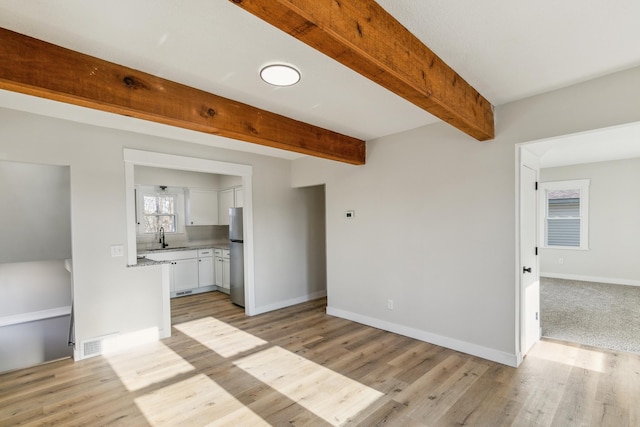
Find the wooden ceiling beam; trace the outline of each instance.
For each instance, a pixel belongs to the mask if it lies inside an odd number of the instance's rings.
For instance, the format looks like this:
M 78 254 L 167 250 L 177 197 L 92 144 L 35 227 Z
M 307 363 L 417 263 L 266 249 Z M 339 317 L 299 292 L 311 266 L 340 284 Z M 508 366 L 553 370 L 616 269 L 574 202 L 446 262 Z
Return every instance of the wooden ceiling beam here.
M 477 139 L 486 140 L 494 138 L 493 106 L 442 60 L 379 5 L 373 0 L 229 0 L 233 3 L 364 76 Z
M 352 164 L 360 165 L 365 163 L 365 142 L 357 139 L 273 113 L 142 72 L 67 49 L 4 29 L 0 28 L 0 88 L 26 94 L 197 131 Z

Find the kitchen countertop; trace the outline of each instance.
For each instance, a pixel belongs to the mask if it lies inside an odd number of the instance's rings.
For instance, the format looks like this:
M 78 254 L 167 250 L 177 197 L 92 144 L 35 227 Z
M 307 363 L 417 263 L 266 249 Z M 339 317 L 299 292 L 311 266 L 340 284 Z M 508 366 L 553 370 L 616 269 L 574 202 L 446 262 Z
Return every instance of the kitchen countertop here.
M 169 246 L 163 249 L 142 249 L 137 251 L 138 255 L 144 255 L 154 253 L 169 252 L 184 251 L 202 249 L 208 249 L 212 248 L 219 249 L 229 249 L 229 243 L 214 243 L 212 244 L 201 245 L 185 246 L 173 247 Z
M 185 251 L 201 249 L 229 249 L 229 243 L 223 242 L 225 243 L 215 243 L 203 245 L 198 245 L 174 247 L 169 246 L 163 249 L 143 249 L 137 251 L 138 258 L 137 259 L 137 264 L 127 265 L 129 267 L 140 267 L 154 265 L 160 265 L 170 263 L 171 261 L 162 260 L 160 261 L 152 260 L 145 257 L 145 255 L 156 253 L 169 252 Z
M 141 267 L 153 265 L 158 265 L 167 264 L 171 262 L 169 261 L 158 261 L 152 260 L 144 257 L 142 258 L 138 258 L 136 264 L 128 264 L 127 267 Z

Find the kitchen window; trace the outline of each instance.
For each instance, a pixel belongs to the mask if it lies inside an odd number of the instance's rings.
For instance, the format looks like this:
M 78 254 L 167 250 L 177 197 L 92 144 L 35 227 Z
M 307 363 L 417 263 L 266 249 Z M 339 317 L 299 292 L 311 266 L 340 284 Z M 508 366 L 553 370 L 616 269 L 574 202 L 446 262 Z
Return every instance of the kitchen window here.
M 540 228 L 542 232 L 541 241 L 544 247 L 550 248 L 573 249 L 588 249 L 588 211 L 589 179 L 580 180 L 562 181 L 540 183 L 542 201 L 540 205 L 542 210 L 540 216 L 543 223 Z
M 176 203 L 175 196 L 171 195 L 144 195 L 143 203 L 144 209 L 143 213 L 144 219 L 144 233 L 157 233 L 162 227 L 166 233 L 176 232 L 176 222 L 175 207 Z
M 181 204 L 179 192 L 183 189 L 176 189 L 163 186 L 156 187 L 146 186 L 137 186 L 136 190 L 138 222 L 138 234 L 153 234 L 158 233 L 162 227 L 165 233 L 175 233 L 179 232 L 179 219 L 178 214 Z

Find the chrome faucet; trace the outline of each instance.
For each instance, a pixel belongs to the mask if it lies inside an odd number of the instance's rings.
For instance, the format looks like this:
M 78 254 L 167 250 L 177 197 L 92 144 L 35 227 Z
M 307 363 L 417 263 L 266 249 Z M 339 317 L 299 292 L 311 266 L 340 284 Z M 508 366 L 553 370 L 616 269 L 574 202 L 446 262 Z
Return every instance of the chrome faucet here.
M 163 227 L 161 227 L 160 230 L 160 234 L 159 243 L 161 243 L 163 249 L 169 246 L 165 241 L 165 232 Z

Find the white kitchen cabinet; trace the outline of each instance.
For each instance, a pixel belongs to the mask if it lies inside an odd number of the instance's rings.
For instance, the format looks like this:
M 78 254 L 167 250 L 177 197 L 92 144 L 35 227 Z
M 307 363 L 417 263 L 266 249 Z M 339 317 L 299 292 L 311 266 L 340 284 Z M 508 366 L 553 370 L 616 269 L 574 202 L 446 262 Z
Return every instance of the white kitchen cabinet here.
M 213 249 L 200 249 L 196 250 L 156 252 L 145 254 L 148 259 L 159 261 L 170 261 L 170 289 L 172 297 L 214 290 L 214 268 Z
M 218 202 L 219 212 L 218 217 L 219 221 L 219 225 L 229 225 L 229 208 L 238 207 L 243 207 L 243 191 L 242 187 L 236 187 L 230 188 L 218 192 Z
M 222 287 L 223 277 L 222 278 L 223 272 L 222 258 L 220 257 L 216 257 L 214 258 L 215 266 L 215 282 L 216 286 L 221 287 Z
M 230 263 L 229 250 L 225 249 L 215 249 L 215 268 L 216 286 L 224 290 L 229 291 L 230 287 Z
M 235 207 L 235 200 L 234 189 L 226 189 L 218 192 L 218 204 L 219 212 L 218 217 L 219 225 L 229 225 L 229 208 Z
M 239 187 L 234 189 L 235 203 L 235 207 L 243 207 L 244 205 L 243 192 L 243 187 Z
M 213 286 L 215 283 L 215 279 L 214 272 L 215 268 L 214 266 L 213 249 L 199 249 L 198 252 L 198 287 Z
M 198 287 L 198 258 L 192 258 L 190 259 L 184 259 L 176 260 L 171 262 L 171 292 L 178 292 Z
M 196 189 L 192 188 L 188 190 L 186 221 L 186 225 L 218 225 L 219 220 L 218 209 L 218 192 L 214 190 Z
M 230 290 L 230 259 L 228 258 L 223 258 L 222 264 L 223 266 L 223 270 L 222 287 L 227 290 Z

